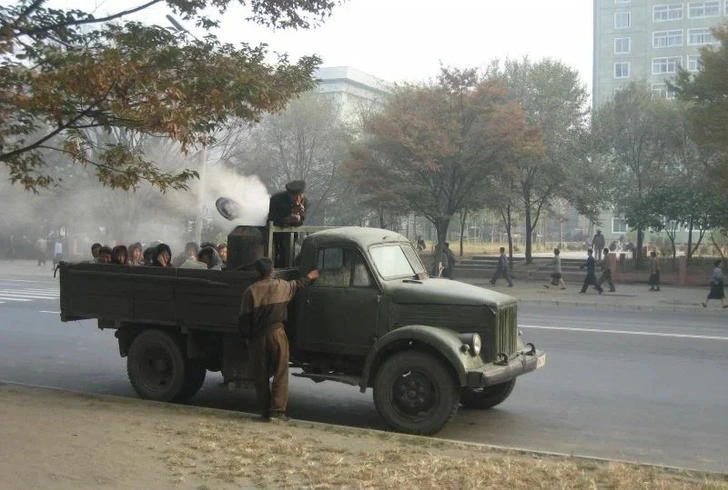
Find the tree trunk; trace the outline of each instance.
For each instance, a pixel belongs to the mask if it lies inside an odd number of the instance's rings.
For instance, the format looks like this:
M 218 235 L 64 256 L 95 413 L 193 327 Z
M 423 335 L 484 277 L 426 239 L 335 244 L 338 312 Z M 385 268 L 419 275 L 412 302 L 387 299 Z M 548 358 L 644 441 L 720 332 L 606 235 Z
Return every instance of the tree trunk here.
M 530 205 L 525 205 L 525 222 L 526 228 L 525 233 L 526 237 L 525 248 L 526 263 L 531 265 L 532 261 L 532 242 L 533 224 L 531 221 L 531 211 Z
M 637 230 L 637 241 L 635 253 L 635 258 L 636 268 L 641 269 L 642 262 L 643 256 L 642 251 L 644 240 L 644 232 L 642 227 L 638 225 Z
M 688 240 L 686 255 L 686 261 L 689 265 L 689 263 L 692 257 L 692 235 L 694 227 L 694 221 L 692 217 L 691 217 L 689 221 L 689 225 Z
M 460 226 L 459 255 L 462 257 L 464 253 L 464 232 L 468 211 L 467 209 L 463 209 L 460 214 Z

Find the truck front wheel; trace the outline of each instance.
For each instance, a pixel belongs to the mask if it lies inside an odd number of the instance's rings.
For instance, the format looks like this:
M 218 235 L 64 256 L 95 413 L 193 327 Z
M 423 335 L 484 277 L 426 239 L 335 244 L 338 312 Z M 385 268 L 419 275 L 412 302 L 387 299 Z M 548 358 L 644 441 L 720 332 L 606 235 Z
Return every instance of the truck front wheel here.
M 409 351 L 395 354 L 384 362 L 377 373 L 374 384 L 374 401 L 378 412 L 384 421 L 395 430 L 406 433 L 428 435 L 434 434 L 443 429 L 457 411 L 459 404 L 459 388 L 449 366 L 430 354 L 416 351 Z
M 135 338 L 130 347 L 127 359 L 127 370 L 129 379 L 139 398 L 165 402 L 178 401 L 179 397 L 184 392 L 187 366 L 185 357 L 179 344 L 175 338 L 162 330 L 153 329 L 142 332 Z
M 507 399 L 515 387 L 516 377 L 506 382 L 480 389 L 464 388 L 461 392 L 460 402 L 464 407 L 474 409 L 488 409 L 494 407 Z

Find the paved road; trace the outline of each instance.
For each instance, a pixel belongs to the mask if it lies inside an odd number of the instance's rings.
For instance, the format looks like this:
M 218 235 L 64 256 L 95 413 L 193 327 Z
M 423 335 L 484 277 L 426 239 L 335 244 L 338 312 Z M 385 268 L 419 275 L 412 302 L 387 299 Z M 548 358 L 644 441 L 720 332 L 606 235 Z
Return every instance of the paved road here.
M 462 410 L 440 437 L 499 445 L 612 458 L 620 458 L 718 471 L 728 470 L 728 392 L 725 381 L 728 374 L 728 323 L 720 316 L 693 317 L 674 313 L 605 311 L 601 309 L 525 305 L 521 310 L 520 321 L 525 337 L 548 352 L 547 368 L 520 379 L 514 394 L 498 408 L 488 411 Z M 120 358 L 112 331 L 99 331 L 92 321 L 63 324 L 58 320 L 57 285 L 50 278 L 0 278 L 0 291 L 8 291 L 0 307 L 0 379 L 127 396 L 135 396 L 126 379 L 124 360 Z M 311 381 L 297 379 L 292 382 L 290 414 L 295 418 L 383 429 L 369 394 L 361 395 L 357 389 L 333 383 L 313 385 Z M 229 393 L 220 387 L 220 375 L 212 374 L 199 394 L 193 400 L 193 404 L 247 411 L 254 411 L 253 392 Z

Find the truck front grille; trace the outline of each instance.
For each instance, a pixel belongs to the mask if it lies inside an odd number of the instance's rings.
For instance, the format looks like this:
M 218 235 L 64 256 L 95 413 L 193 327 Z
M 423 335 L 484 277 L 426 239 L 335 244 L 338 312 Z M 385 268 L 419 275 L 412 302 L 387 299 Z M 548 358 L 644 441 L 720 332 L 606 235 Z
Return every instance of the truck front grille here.
M 513 353 L 517 350 L 518 333 L 517 318 L 517 304 L 499 309 L 496 333 L 496 354 L 503 353 L 509 355 Z

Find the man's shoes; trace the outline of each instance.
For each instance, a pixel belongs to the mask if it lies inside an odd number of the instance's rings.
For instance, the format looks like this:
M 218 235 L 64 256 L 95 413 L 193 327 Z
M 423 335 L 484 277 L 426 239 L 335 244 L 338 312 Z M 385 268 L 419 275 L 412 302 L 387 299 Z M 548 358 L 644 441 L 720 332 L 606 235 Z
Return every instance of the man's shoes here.
M 706 302 L 702 302 L 701 305 L 704 307 L 702 308 L 707 308 L 707 304 Z
M 566 290 L 567 288 L 564 286 L 559 289 L 563 290 Z
M 542 286 L 547 289 L 550 289 L 550 286 L 545 284 Z
M 509 288 L 515 286 L 513 284 L 509 284 L 508 286 Z
M 289 422 L 291 419 L 285 413 L 279 412 L 272 412 L 269 417 L 269 421 L 274 422 Z
M 616 289 L 610 289 L 609 292 L 616 292 Z

